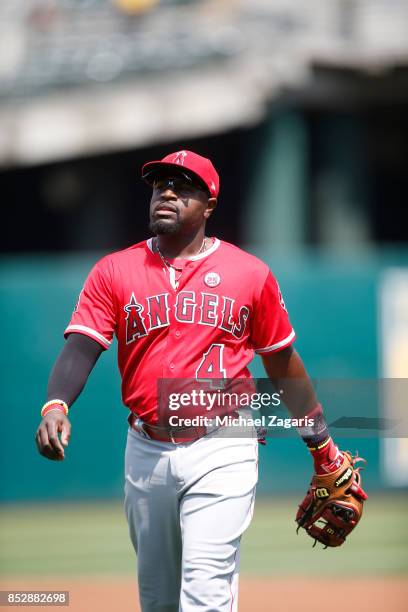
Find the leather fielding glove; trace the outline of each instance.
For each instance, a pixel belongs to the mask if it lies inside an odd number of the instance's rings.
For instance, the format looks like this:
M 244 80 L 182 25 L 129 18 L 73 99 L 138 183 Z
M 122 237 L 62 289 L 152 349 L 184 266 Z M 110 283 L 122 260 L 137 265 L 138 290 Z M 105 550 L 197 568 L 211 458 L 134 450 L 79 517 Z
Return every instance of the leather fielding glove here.
M 365 460 L 348 452 L 342 452 L 343 461 L 340 467 L 328 474 L 315 474 L 305 497 L 299 506 L 295 520 L 298 525 L 297 531 L 302 527 L 317 542 L 321 542 L 326 547 L 334 547 L 342 545 L 349 533 L 356 527 L 362 516 L 364 502 L 368 497 L 362 488 L 361 483 L 360 467 L 356 467 L 357 463 Z

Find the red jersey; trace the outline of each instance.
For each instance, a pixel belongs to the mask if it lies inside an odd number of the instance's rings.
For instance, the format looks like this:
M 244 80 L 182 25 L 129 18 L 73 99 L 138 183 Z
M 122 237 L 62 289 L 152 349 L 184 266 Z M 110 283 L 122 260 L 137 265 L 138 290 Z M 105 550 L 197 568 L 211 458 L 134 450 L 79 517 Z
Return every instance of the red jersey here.
M 88 276 L 65 334 L 81 333 L 95 340 L 107 350 L 115 334 L 118 341 L 118 364 L 122 379 L 122 396 L 124 404 L 146 422 L 153 424 L 157 422 L 157 380 L 165 379 L 251 378 L 248 366 L 255 353 L 264 354 L 280 350 L 290 345 L 295 337 L 278 285 L 267 265 L 257 258 L 228 243 L 215 239 L 211 248 L 196 256 L 172 262 L 183 271 L 176 271 L 178 287 L 170 276 L 169 267 L 154 250 L 151 238 L 124 250 L 110 254 L 99 260 Z

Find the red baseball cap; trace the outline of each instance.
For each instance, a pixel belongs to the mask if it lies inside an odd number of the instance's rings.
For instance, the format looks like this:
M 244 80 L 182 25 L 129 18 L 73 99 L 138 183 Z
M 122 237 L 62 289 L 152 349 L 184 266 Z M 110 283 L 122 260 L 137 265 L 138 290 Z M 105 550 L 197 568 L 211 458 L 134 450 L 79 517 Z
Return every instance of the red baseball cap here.
M 156 174 L 165 170 L 172 170 L 176 169 L 187 176 L 192 175 L 192 178 L 198 178 L 206 187 L 212 197 L 217 197 L 219 192 L 219 176 L 210 160 L 191 151 L 186 150 L 182 150 L 177 152 L 169 154 L 159 161 L 152 161 L 143 165 L 142 170 L 142 178 L 151 185 Z

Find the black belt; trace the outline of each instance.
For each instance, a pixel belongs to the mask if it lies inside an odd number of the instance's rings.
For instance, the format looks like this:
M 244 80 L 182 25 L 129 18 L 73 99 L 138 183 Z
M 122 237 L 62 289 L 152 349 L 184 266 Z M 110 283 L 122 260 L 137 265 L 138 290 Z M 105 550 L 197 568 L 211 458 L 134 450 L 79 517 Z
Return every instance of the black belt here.
M 202 426 L 170 427 L 147 424 L 134 413 L 130 413 L 128 420 L 130 427 L 134 430 L 153 440 L 165 442 L 170 442 L 175 444 L 186 443 L 196 441 L 210 433 L 217 431 L 222 425 L 211 427 Z M 224 416 L 239 417 L 238 413 L 235 411 Z

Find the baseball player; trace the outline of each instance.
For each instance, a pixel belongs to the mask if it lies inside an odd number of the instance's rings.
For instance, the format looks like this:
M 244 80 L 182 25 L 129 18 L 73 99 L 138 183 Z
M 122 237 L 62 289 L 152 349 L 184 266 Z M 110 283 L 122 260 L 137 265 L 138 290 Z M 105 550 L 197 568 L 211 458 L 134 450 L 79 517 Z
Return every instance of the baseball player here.
M 150 229 L 154 237 L 102 258 L 89 273 L 65 333 L 66 341 L 50 375 L 47 400 L 41 411 L 42 420 L 35 437 L 40 454 L 51 460 L 63 460 L 70 435 L 68 411 L 78 396 L 101 353 L 109 348 L 116 335 L 123 402 L 130 412 L 125 461 L 125 507 L 131 539 L 137 554 L 140 602 L 143 612 L 231 611 L 237 609 L 240 540 L 252 517 L 257 478 L 258 442 L 256 429 L 249 425 L 245 435 L 235 435 L 229 425 L 216 424 L 214 418 L 193 425 L 171 426 L 169 397 L 179 399 L 183 414 L 198 415 L 188 394 L 173 394 L 179 384 L 192 391 L 189 381 L 205 382 L 214 394 L 230 381 L 252 381 L 248 366 L 255 353 L 261 355 L 268 376 L 284 394 L 286 406 L 294 417 L 307 417 L 307 425 L 298 428 L 313 456 L 315 471 L 308 493 L 300 506 L 296 520 L 311 536 L 329 546 L 340 545 L 359 519 L 365 494 L 361 487 L 359 471 L 352 456 L 337 449 L 330 436 L 320 406 L 299 355 L 292 346 L 295 336 L 277 282 L 264 262 L 234 246 L 206 234 L 206 223 L 216 207 L 220 179 L 211 161 L 191 151 L 179 151 L 143 166 L 142 177 L 152 188 L 150 207 Z M 170 393 L 159 398 L 159 381 L 170 381 Z M 209 414 L 207 402 L 202 412 Z

